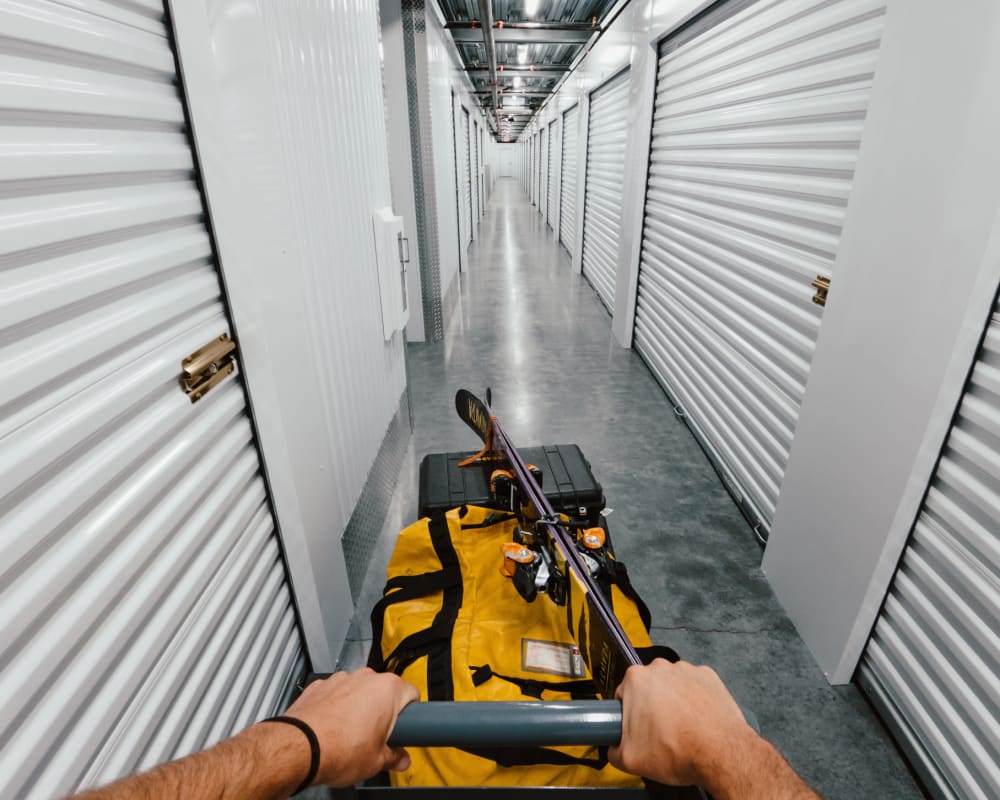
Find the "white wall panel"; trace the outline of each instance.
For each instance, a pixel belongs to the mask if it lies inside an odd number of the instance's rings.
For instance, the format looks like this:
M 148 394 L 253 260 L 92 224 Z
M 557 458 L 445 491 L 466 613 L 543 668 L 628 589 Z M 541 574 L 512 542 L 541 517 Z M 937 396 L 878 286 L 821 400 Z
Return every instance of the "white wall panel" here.
M 276 710 L 303 666 L 301 641 L 240 376 L 230 379 L 193 405 L 178 387 L 182 359 L 230 328 L 200 195 L 163 10 L 145 14 L 103 3 L 64 5 L 33 0 L 0 10 L 4 38 L 0 46 L 0 143 L 0 364 L 6 377 L 0 388 L 0 603 L 0 796 L 50 798 L 207 745 Z M 176 679 L 209 671 L 213 680 L 197 698 L 201 706 L 230 709 L 202 727 L 192 714 L 177 714 Z M 267 584 L 267 604 L 233 613 L 240 588 Z M 226 640 L 243 642 L 239 657 L 226 662 L 215 657 Z
M 401 4 L 383 1 L 380 4 L 380 31 L 383 47 L 383 62 L 386 118 L 388 140 L 393 212 L 403 217 L 404 231 L 409 243 L 410 262 L 407 266 L 408 318 L 406 333 L 408 342 L 422 342 L 427 338 L 423 309 L 423 258 L 426 251 L 421 246 L 418 219 L 418 210 L 422 221 L 424 209 L 417 206 L 416 186 L 423 184 L 423 175 L 415 179 L 413 164 L 413 139 L 411 135 L 410 90 L 407 79 L 407 69 Z M 445 201 L 442 197 L 439 201 L 439 206 Z
M 496 171 L 497 177 L 511 177 L 516 178 L 520 181 L 519 169 L 520 153 L 520 145 L 516 143 L 495 144 L 495 151 L 497 154 L 497 163 L 498 167 Z
M 444 28 L 440 11 L 436 3 L 428 2 L 425 11 L 427 43 L 432 141 L 421 144 L 433 149 L 438 215 L 438 238 L 441 262 L 440 267 L 442 297 L 455 290 L 454 283 L 460 267 L 466 268 L 466 248 L 459 248 L 458 217 L 460 196 L 455 194 L 461 174 L 456 174 L 455 153 L 455 131 L 451 111 L 453 99 L 474 114 L 481 126 L 484 122 L 478 109 L 472 85 L 467 76 L 450 34 Z M 456 108 L 456 120 L 461 120 L 461 108 Z M 461 161 L 461 141 L 457 150 Z M 471 231 L 466 234 L 466 243 L 472 235 Z
M 382 338 L 379 319 L 380 305 L 371 222 L 372 211 L 391 204 L 375 10 L 344 3 L 342 8 L 320 4 L 300 7 L 272 0 L 258 0 L 278 81 L 287 89 L 280 94 L 279 119 L 286 140 L 282 155 L 293 190 L 293 210 L 310 292 L 304 297 L 314 344 L 314 366 L 322 379 L 332 456 L 332 488 L 339 494 L 338 512 L 328 522 L 342 528 L 349 518 L 405 385 L 402 337 L 397 334 L 386 344 Z M 336 111 L 345 102 L 353 110 L 348 115 Z M 345 84 L 338 76 L 348 74 L 353 78 Z M 302 51 L 312 55 L 303 63 Z M 351 376 L 348 389 L 343 376 Z
M 275 506 L 315 668 L 334 669 L 353 610 L 340 541 L 406 384 L 402 335 L 383 341 L 371 214 L 391 203 L 376 8 L 366 5 L 206 0 L 172 7 L 195 133 L 235 322 L 243 347 L 247 379 L 275 496 Z

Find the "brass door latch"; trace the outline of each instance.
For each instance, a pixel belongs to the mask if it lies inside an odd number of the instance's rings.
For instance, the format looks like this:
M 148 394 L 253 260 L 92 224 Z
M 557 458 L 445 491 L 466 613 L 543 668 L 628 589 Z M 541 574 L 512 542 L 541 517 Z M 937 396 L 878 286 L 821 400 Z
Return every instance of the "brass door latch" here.
M 821 306 L 825 306 L 827 299 L 830 286 L 830 278 L 824 276 L 819 275 L 813 280 L 811 285 L 817 290 L 812 299 L 814 303 Z
M 198 401 L 209 391 L 234 372 L 236 343 L 225 333 L 195 351 L 181 362 L 182 372 L 180 379 L 181 388 L 193 403 Z

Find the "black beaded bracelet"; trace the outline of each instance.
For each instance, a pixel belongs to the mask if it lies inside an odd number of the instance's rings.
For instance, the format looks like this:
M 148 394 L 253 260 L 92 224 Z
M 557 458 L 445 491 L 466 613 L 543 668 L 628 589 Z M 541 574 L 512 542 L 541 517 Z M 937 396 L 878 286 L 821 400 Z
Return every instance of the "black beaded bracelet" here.
M 308 739 L 311 751 L 311 760 L 308 774 L 301 784 L 292 792 L 292 797 L 311 786 L 316 777 L 320 762 L 320 746 L 317 736 L 308 724 L 294 717 L 282 716 L 275 716 L 261 721 L 264 722 L 277 722 L 291 725 L 299 729 Z

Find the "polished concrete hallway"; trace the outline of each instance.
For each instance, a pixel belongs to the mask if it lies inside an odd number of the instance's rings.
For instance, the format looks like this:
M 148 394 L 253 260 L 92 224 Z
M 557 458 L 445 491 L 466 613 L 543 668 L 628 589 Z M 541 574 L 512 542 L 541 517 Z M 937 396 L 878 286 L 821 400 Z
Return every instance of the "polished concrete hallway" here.
M 452 402 L 456 389 L 493 387 L 494 407 L 518 445 L 576 442 L 583 448 L 614 512 L 608 519 L 620 559 L 628 564 L 635 586 L 652 609 L 654 642 L 672 646 L 688 661 L 710 664 L 720 673 L 742 705 L 755 711 L 762 731 L 825 798 L 917 798 L 922 796 L 875 715 L 854 686 L 830 687 L 774 597 L 759 567 L 762 551 L 691 434 L 674 416 L 669 402 L 636 353 L 616 347 L 611 341 L 610 318 L 585 279 L 571 272 L 570 259 L 514 179 L 500 179 L 470 252 L 469 270 L 461 275 L 460 298 L 443 343 L 410 344 L 409 361 L 414 431 L 382 540 L 367 576 L 341 666 L 349 669 L 365 662 L 370 634 L 367 616 L 380 591 L 395 532 L 416 517 L 418 462 L 429 452 L 478 448 L 474 435 L 457 419 Z

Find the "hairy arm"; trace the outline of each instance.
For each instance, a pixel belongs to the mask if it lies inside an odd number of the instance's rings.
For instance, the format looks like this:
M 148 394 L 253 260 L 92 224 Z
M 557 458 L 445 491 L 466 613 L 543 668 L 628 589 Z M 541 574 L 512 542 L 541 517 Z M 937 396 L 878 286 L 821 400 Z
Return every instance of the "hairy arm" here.
M 259 723 L 210 749 L 155 768 L 148 772 L 81 795 L 86 800 L 149 800 L 178 797 L 201 798 L 217 800 L 232 798 L 286 798 L 305 779 L 310 763 L 310 750 L 305 736 L 290 726 L 273 723 Z
M 155 800 L 178 797 L 211 800 L 287 798 L 308 775 L 311 757 L 310 743 L 303 732 L 285 723 L 261 722 L 212 748 L 79 796 L 79 800 Z M 348 786 L 386 769 L 405 770 L 411 763 L 405 750 L 389 748 L 387 742 L 400 710 L 419 696 L 416 688 L 392 674 L 377 674 L 365 668 L 353 673 L 338 673 L 325 680 L 313 682 L 284 714 L 306 723 L 316 735 L 320 745 L 320 763 L 314 785 Z
M 617 694 L 623 705 L 623 733 L 620 745 L 610 750 L 610 760 L 622 769 L 671 785 L 700 785 L 719 800 L 820 800 L 791 768 L 775 748 L 747 725 L 739 708 L 715 672 L 707 667 L 698 667 L 682 662 L 673 664 L 657 659 L 650 666 L 629 668 Z

